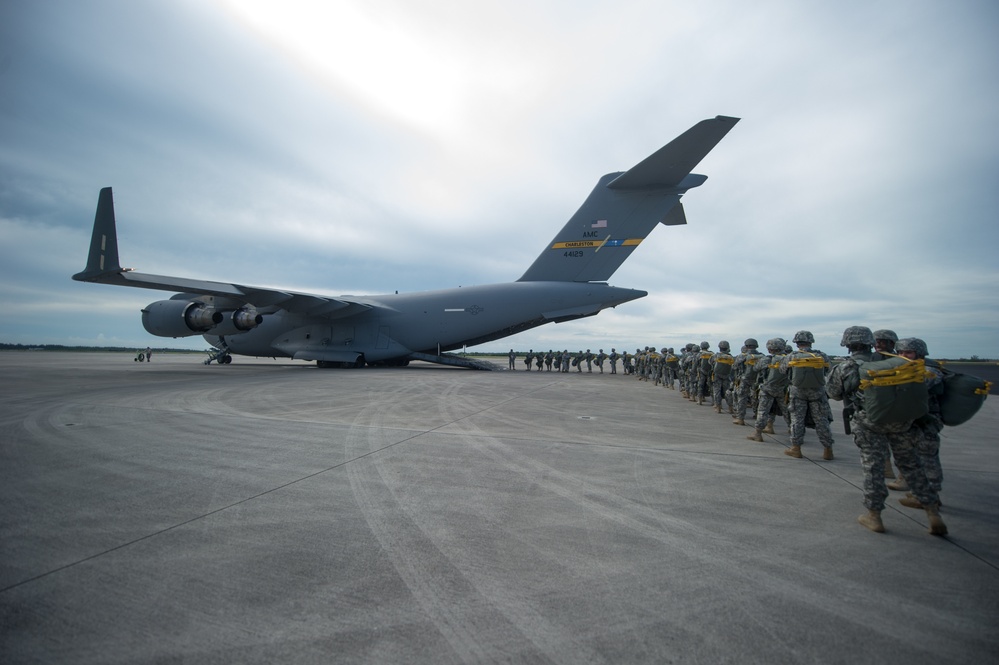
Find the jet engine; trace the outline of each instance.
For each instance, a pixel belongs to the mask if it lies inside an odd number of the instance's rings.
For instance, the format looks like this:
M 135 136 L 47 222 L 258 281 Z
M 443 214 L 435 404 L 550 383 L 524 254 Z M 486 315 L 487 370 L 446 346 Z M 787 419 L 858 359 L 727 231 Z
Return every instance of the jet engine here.
M 165 300 L 152 303 L 142 310 L 142 323 L 148 333 L 162 337 L 184 337 L 207 332 L 224 321 L 224 315 L 202 302 L 181 300 Z
M 251 307 L 244 307 L 233 311 L 227 311 L 223 313 L 218 313 L 222 316 L 222 320 L 212 328 L 211 334 L 222 336 L 230 336 L 251 330 L 259 325 L 263 320 L 263 316 Z

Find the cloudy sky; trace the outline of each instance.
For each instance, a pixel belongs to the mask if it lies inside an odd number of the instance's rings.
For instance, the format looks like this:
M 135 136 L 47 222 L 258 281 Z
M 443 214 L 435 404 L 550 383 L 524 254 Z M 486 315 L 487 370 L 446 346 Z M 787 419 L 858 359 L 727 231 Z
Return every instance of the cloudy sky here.
M 206 348 L 200 337 L 176 340 L 153 338 L 141 326 L 139 309 L 165 293 L 73 282 L 69 277 L 84 267 L 99 188 L 113 185 L 122 264 L 146 272 L 281 287 L 330 295 L 402 292 L 516 280 L 575 211 L 602 174 L 629 168 L 701 119 L 727 114 L 743 119 L 696 170 L 710 179 L 684 197 L 688 226 L 657 228 L 610 280 L 612 285 L 647 290 L 650 296 L 583 321 L 545 326 L 476 350 L 656 346 L 793 335 L 800 328 L 814 331 L 818 347 L 836 354 L 842 328 L 859 323 L 925 339 L 935 357 L 999 357 L 999 5 L 991 0 L 794 2 L 624 0 L 614 3 L 571 0 L 486 2 L 383 0 L 348 2 L 7 0 L 0 13 L 0 342 Z

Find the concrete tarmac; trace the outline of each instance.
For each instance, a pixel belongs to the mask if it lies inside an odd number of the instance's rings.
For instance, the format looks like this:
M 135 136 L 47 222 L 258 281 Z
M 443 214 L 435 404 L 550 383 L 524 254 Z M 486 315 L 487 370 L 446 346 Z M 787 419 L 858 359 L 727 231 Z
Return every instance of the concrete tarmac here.
M 900 506 L 894 491 L 883 515 L 888 533 L 876 535 L 856 523 L 862 510 L 860 455 L 835 412 L 836 460 L 824 462 L 814 431 L 806 435 L 805 459 L 789 458 L 783 422 L 763 444 L 745 440 L 751 430 L 669 391 L 621 374 L 480 372 L 415 363 L 407 368 L 324 370 L 293 361 L 236 359 L 228 366 L 203 366 L 199 356 L 156 355 L 147 365 L 126 354 L 5 352 L 0 357 L 0 655 L 1 663 L 415 663 L 988 663 L 999 659 L 999 401 L 992 397 L 972 422 L 943 432 L 944 508 L 949 537 L 928 536 L 925 513 Z

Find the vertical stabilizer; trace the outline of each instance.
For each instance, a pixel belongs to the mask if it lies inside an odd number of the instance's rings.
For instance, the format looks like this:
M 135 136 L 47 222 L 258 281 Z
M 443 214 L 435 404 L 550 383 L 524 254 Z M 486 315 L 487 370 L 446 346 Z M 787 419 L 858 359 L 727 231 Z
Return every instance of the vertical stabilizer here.
M 680 203 L 681 196 L 690 189 L 701 185 L 707 177 L 690 173 L 737 122 L 737 118 L 718 116 L 700 122 L 626 172 L 611 173 L 603 176 L 580 208 L 518 281 L 569 281 L 573 282 L 606 281 L 658 224 L 671 225 L 686 224 L 686 218 Z
M 111 187 L 104 187 L 100 192 L 87 264 L 84 271 L 73 276 L 73 279 L 80 281 L 93 281 L 103 275 L 120 273 L 122 270 L 119 264 L 113 197 Z

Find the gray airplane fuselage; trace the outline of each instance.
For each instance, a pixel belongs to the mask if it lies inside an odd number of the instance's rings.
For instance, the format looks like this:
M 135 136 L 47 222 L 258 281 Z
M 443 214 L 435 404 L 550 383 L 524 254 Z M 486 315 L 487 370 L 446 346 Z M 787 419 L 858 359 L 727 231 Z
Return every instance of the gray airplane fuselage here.
M 615 287 L 599 283 L 541 282 L 513 282 L 415 293 L 349 297 L 352 301 L 369 305 L 372 309 L 340 319 L 281 311 L 264 312 L 263 322 L 254 329 L 223 338 L 233 353 L 254 356 L 292 357 L 305 360 L 350 361 L 359 353 L 370 363 L 404 357 L 413 352 L 437 353 L 497 339 L 550 322 L 565 321 L 596 314 L 603 309 L 646 296 L 645 291 Z M 204 335 L 213 346 L 221 343 L 218 335 Z

